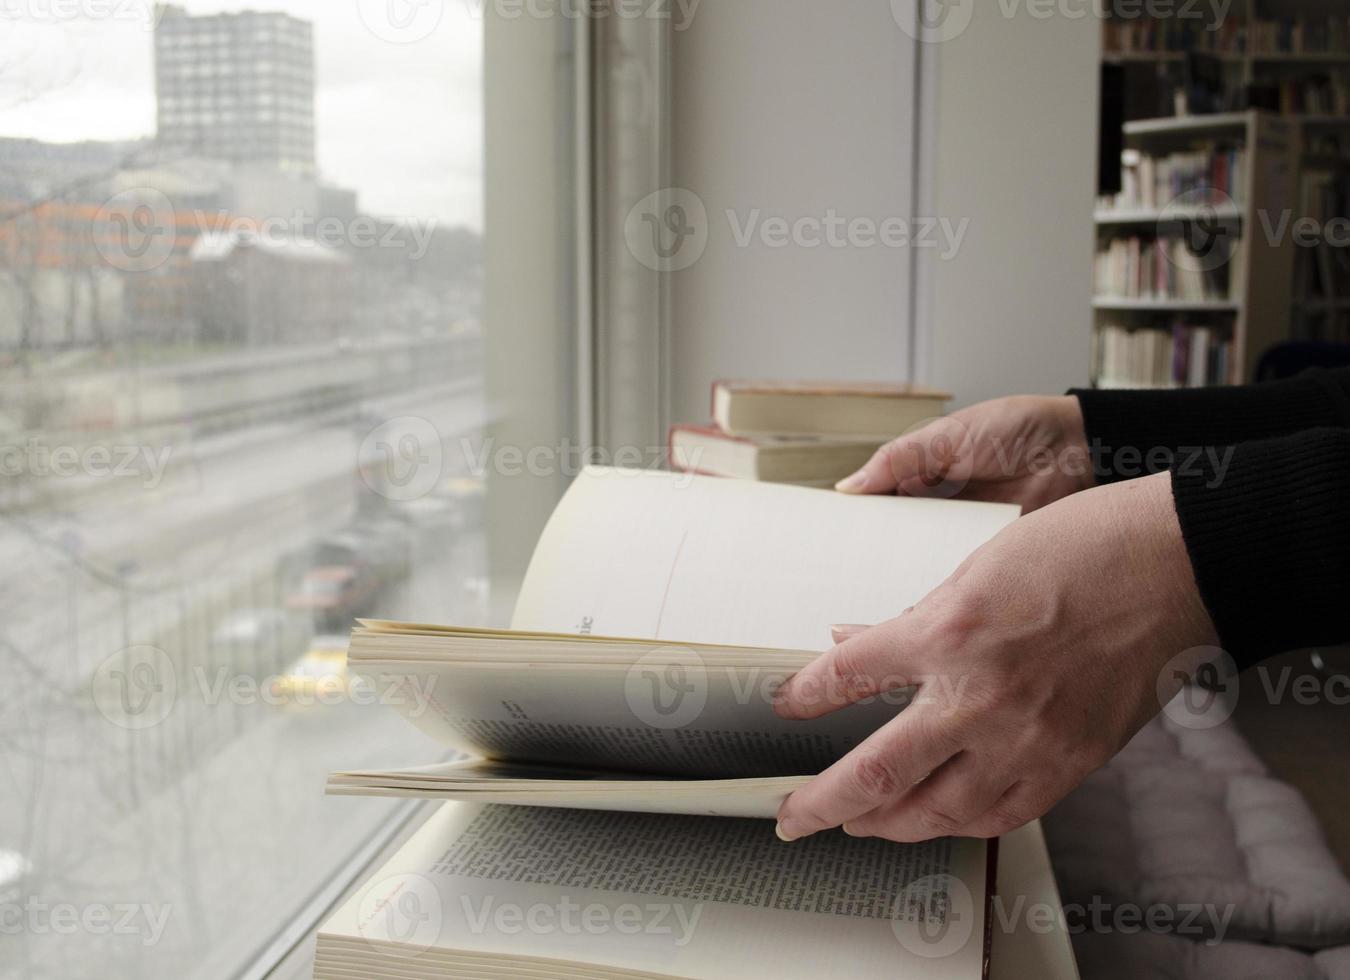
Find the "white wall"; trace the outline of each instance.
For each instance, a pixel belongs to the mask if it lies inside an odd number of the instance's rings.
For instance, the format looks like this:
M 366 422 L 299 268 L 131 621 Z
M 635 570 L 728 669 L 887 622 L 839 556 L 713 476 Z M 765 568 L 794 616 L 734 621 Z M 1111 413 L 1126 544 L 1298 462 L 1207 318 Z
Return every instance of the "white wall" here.
M 955 258 L 944 262 L 922 255 L 917 326 L 917 377 L 955 392 L 958 405 L 1017 392 L 1060 393 L 1069 386 L 1086 384 L 1089 375 L 1094 205 L 1096 180 L 1100 38 L 1100 21 L 1093 16 L 1036 18 L 1024 2 L 1015 18 L 1004 17 L 1002 3 L 964 0 L 973 5 L 973 19 L 961 35 L 938 45 L 928 83 L 934 85 L 933 133 L 925 134 L 923 187 L 932 197 L 922 205 L 941 215 L 971 217 L 970 231 Z
M 974 19 L 959 37 L 923 48 L 925 114 L 919 201 L 910 201 L 916 47 L 881 0 L 703 0 L 690 26 L 673 40 L 673 183 L 697 192 L 708 208 L 711 233 L 707 250 L 695 266 L 670 275 L 673 412 L 676 421 L 704 420 L 710 381 L 727 376 L 918 380 L 951 388 L 961 404 L 1016 391 L 1057 391 L 1086 380 L 1088 365 L 1100 22 L 1093 17 L 1034 19 L 1021 3 L 1014 18 L 1002 16 L 1008 4 L 969 0 Z M 917 337 L 909 336 L 910 254 L 907 249 L 738 248 L 724 212 L 730 207 L 744 220 L 753 209 L 792 218 L 836 212 L 846 217 L 940 216 L 972 220 L 955 258 L 936 262 L 932 250 L 918 250 Z
M 913 42 L 898 26 L 884 0 L 702 0 L 688 29 L 674 33 L 672 57 L 673 184 L 694 191 L 706 204 L 711 228 L 707 249 L 694 267 L 671 274 L 672 413 L 677 421 L 706 420 L 710 382 L 719 377 L 740 376 L 904 379 L 907 372 L 908 256 L 903 248 L 867 249 L 738 247 L 725 211 L 733 208 L 743 223 L 758 208 L 763 216 L 823 218 L 831 208 L 843 217 L 879 219 L 910 215 L 911 108 L 914 92 Z

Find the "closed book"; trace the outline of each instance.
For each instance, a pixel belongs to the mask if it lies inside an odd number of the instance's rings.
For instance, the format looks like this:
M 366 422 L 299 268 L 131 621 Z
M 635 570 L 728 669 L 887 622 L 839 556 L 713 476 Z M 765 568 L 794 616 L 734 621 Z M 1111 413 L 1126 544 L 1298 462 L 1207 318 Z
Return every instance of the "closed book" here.
M 918 422 L 942 415 L 951 394 L 927 387 L 881 383 L 849 383 L 718 381 L 713 386 L 712 411 L 716 426 L 730 435 L 787 434 L 857 437 L 864 434 L 884 441 L 904 433 Z
M 733 436 L 713 426 L 678 425 L 672 428 L 670 435 L 670 456 L 672 467 L 686 472 L 767 482 L 822 486 L 831 486 L 860 468 L 886 440 L 876 436 L 846 437 L 799 435 L 765 435 Z

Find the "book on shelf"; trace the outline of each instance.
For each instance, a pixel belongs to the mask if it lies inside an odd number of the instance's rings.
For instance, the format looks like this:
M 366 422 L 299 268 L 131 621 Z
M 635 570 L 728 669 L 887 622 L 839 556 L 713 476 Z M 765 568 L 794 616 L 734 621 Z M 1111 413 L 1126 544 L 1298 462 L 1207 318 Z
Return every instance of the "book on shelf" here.
M 1247 25 L 1239 18 L 1225 17 L 1217 24 L 1193 18 L 1174 17 L 1173 18 L 1136 17 L 1108 18 L 1104 23 L 1103 47 L 1107 54 L 1142 54 L 1183 53 L 1193 51 L 1219 55 L 1236 55 L 1246 51 L 1248 42 Z
M 1229 383 L 1232 366 L 1232 343 L 1230 329 L 1206 324 L 1193 324 L 1178 320 L 1167 326 L 1132 326 L 1107 323 L 1099 326 L 1094 339 L 1094 376 L 1099 387 L 1198 387 Z
M 1190 302 L 1236 301 L 1242 294 L 1245 241 L 1234 230 L 1222 225 L 1197 227 L 1179 233 L 1164 233 L 1151 236 L 1133 235 L 1115 235 L 1100 241 L 1095 259 L 1095 291 L 1098 298 Z
M 1185 195 L 1182 204 L 1193 210 L 1207 205 L 1232 208 L 1240 205 L 1245 195 L 1247 152 L 1244 146 L 1213 143 L 1204 148 L 1161 155 L 1144 153 L 1136 149 L 1125 150 L 1122 156 L 1122 190 L 1117 194 L 1104 197 L 1098 202 L 1099 209 L 1107 211 L 1162 210 Z
M 1249 27 L 1252 48 L 1257 55 L 1282 54 L 1343 54 L 1350 57 L 1350 13 L 1337 16 L 1294 16 L 1271 19 L 1267 18 L 1254 20 Z
M 1103 42 L 1106 54 L 1198 52 L 1234 56 L 1252 53 L 1258 56 L 1279 54 L 1350 55 L 1350 14 L 1308 15 L 1248 20 L 1241 17 L 1225 16 L 1217 23 L 1191 17 L 1120 17 L 1105 20 Z
M 349 657 L 354 671 L 382 685 L 401 684 L 423 696 L 390 699 L 414 724 L 470 758 L 435 766 L 333 774 L 330 793 L 452 800 L 320 929 L 314 976 L 403 977 L 410 964 L 418 977 L 549 975 L 658 978 L 815 977 L 831 973 L 846 950 L 850 977 L 976 978 L 986 972 L 994 848 L 984 841 L 951 839 L 905 846 L 828 832 L 787 846 L 776 840 L 770 820 L 784 797 L 905 707 L 909 693 L 898 690 L 810 722 L 784 722 L 771 709 L 775 686 L 829 646 L 829 622 L 880 622 L 921 598 L 1019 513 L 1006 505 L 907 498 L 853 497 L 785 486 L 686 475 L 591 468 L 574 482 L 542 534 L 518 597 L 511 630 L 484 630 L 369 621 L 354 631 Z M 579 937 L 544 930 L 502 931 L 476 914 L 485 904 L 580 904 L 598 910 L 678 904 L 703 918 L 683 944 L 603 928 Z M 399 917 L 410 892 L 428 924 L 420 933 Z M 925 942 L 961 940 L 939 957 Z M 878 539 L 907 542 L 904 549 L 875 548 Z
M 929 387 L 883 383 L 726 381 L 714 382 L 712 393 L 712 418 L 722 432 L 737 436 L 772 435 L 798 435 L 855 437 L 874 436 L 880 442 L 896 437 L 921 421 L 942 415 L 952 395 Z
M 885 441 L 877 436 L 863 437 L 758 434 L 745 436 L 729 435 L 715 426 L 676 425 L 670 431 L 670 460 L 672 468 L 682 471 L 734 478 L 822 487 L 831 487 L 863 466 Z

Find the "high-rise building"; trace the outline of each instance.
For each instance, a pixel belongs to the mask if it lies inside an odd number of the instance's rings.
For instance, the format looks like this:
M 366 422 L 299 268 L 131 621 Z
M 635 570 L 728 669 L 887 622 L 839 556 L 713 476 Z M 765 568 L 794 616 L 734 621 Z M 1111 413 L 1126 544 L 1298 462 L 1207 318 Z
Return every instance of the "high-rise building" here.
M 222 159 L 238 164 L 258 164 L 297 176 L 312 177 L 315 171 L 315 74 L 312 24 L 283 13 L 246 11 L 194 16 L 175 5 L 162 5 L 155 35 L 156 80 L 159 140 L 164 153 Z

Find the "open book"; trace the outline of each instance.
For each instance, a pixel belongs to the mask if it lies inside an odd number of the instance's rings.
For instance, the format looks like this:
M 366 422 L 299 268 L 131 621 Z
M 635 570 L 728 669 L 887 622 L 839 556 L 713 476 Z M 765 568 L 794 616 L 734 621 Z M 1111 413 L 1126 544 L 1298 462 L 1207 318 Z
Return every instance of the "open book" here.
M 454 800 L 323 928 L 315 976 L 817 977 L 977 978 L 984 963 L 992 849 L 982 840 L 946 840 L 908 847 L 831 833 L 784 845 L 766 820 L 790 791 L 840 757 L 905 706 L 904 690 L 806 722 L 784 722 L 771 709 L 775 686 L 830 645 L 830 623 L 880 623 L 915 603 L 1018 514 L 1011 506 L 902 498 L 858 498 L 823 491 L 683 475 L 588 469 L 575 481 L 540 540 L 517 602 L 512 632 L 368 621 L 355 630 L 349 655 L 353 669 L 407 695 L 392 699 L 414 724 L 471 758 L 447 765 L 333 774 L 329 792 Z M 698 911 L 701 924 L 682 941 L 667 933 L 628 935 L 615 926 L 580 936 L 558 927 L 511 934 L 491 908 L 558 910 L 569 903 L 589 904 L 597 921 L 624 905 Z M 399 957 L 417 956 L 412 974 L 398 972 Z

